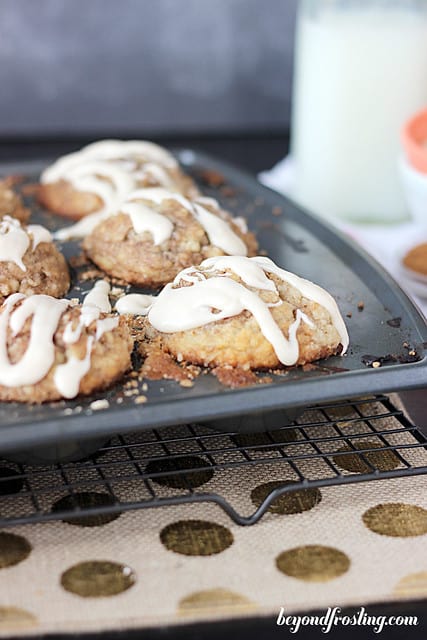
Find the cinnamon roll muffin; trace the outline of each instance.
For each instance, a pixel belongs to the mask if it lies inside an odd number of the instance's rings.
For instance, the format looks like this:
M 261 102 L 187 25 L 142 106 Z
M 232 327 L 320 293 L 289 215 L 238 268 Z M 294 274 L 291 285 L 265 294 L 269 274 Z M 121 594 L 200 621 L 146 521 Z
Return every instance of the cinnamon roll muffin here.
M 210 257 L 220 255 L 252 255 L 256 253 L 257 245 L 254 235 L 247 230 L 245 221 L 241 218 L 234 218 L 222 209 L 214 199 L 199 197 L 191 201 L 180 195 L 160 188 L 138 190 L 132 193 L 121 207 L 119 213 L 100 222 L 83 241 L 83 248 L 90 259 L 109 275 L 139 286 L 155 288 L 171 280 L 182 269 Z
M 250 369 L 267 369 L 300 365 L 346 351 L 349 341 L 345 325 L 336 303 L 332 296 L 320 287 L 278 267 L 270 259 L 263 257 L 222 256 L 205 260 L 200 266 L 187 268 L 177 275 L 174 281 L 166 286 L 152 304 L 147 316 L 147 335 L 152 339 L 160 337 L 164 349 L 178 360 L 206 366 L 229 366 Z
M 42 173 L 38 195 L 39 202 L 48 209 L 60 215 L 74 219 L 79 219 L 96 212 L 100 215 L 115 211 L 130 192 L 138 188 L 160 186 L 183 194 L 189 197 L 197 195 L 198 191 L 193 181 L 183 173 L 174 157 L 165 149 L 151 142 L 139 141 L 102 140 L 89 145 L 77 152 L 66 155 L 60 158 Z
M 124 374 L 130 366 L 130 355 L 133 344 L 125 319 L 101 311 L 95 304 L 72 306 L 69 300 L 59 299 L 44 295 L 25 296 L 21 294 L 14 294 L 8 298 L 0 308 L 0 400 L 37 403 L 75 397 L 79 394 L 89 394 L 109 386 Z
M 19 220 L 5 215 L 0 222 L 0 301 L 12 293 L 21 293 L 26 295 L 37 294 L 46 294 L 55 297 L 61 297 L 68 291 L 70 284 L 70 278 L 66 260 L 53 243 L 51 233 L 41 225 L 22 225 Z

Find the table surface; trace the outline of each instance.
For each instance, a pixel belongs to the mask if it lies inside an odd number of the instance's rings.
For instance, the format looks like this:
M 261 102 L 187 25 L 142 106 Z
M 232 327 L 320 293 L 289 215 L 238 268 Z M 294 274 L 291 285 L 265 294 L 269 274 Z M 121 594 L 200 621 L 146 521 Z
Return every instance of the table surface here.
M 196 148 L 219 157 L 255 174 L 272 166 L 286 154 L 289 140 L 285 132 L 283 135 L 231 136 L 194 136 L 155 139 L 161 144 L 168 146 Z M 208 640 L 219 637 L 249 640 L 260 637 L 264 639 L 277 638 L 288 632 L 284 628 L 276 626 L 274 618 L 259 618 L 249 620 L 237 620 L 206 624 L 186 625 L 179 628 L 144 630 L 144 638 L 148 640 L 197 640 L 201 638 Z M 88 138 L 75 138 L 65 139 L 35 139 L 31 140 L 9 139 L 0 141 L 0 162 L 10 162 L 28 159 L 55 157 L 77 149 L 89 142 Z M 418 627 L 388 627 L 386 635 L 389 640 L 426 638 L 427 622 L 425 601 L 404 601 L 387 604 L 380 604 L 367 607 L 368 615 L 418 615 L 419 623 Z M 427 389 L 402 392 L 401 399 L 413 421 L 427 434 Z M 102 640 L 135 640 L 141 636 L 138 630 L 126 633 L 102 633 Z M 347 627 L 344 632 L 349 639 L 366 638 L 372 633 L 362 627 Z M 308 627 L 299 631 L 298 637 L 303 639 L 323 636 L 318 628 Z M 79 636 L 79 640 L 85 640 L 95 636 Z M 342 631 L 339 627 L 334 634 L 342 635 Z M 144 137 L 137 133 L 131 137 L 138 138 Z M 352 608 L 348 613 L 353 614 L 357 608 Z M 108 137 L 114 137 L 110 131 Z M 319 616 L 325 612 L 316 612 Z M 58 635 L 54 638 L 66 637 Z

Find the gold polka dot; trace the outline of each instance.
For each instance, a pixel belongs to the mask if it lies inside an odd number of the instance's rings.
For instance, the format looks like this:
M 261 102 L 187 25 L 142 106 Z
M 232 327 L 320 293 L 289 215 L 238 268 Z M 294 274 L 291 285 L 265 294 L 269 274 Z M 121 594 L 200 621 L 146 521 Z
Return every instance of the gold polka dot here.
M 31 627 L 37 624 L 37 618 L 31 613 L 18 607 L 10 606 L 0 606 L 0 630 L 5 631 L 12 628 L 20 628 Z
M 223 588 L 216 588 L 192 593 L 181 600 L 178 606 L 178 613 L 181 615 L 187 615 L 220 614 L 237 615 L 255 609 L 256 605 L 249 599 L 239 594 Z
M 362 516 L 364 524 L 373 532 L 383 535 L 397 537 L 405 537 L 418 536 L 427 533 L 427 510 L 415 505 L 400 503 L 387 503 L 375 506 L 367 510 Z
M 294 514 L 303 512 L 311 509 L 321 501 L 321 492 L 317 489 L 299 489 L 285 493 L 277 499 L 269 506 L 268 511 L 277 514 Z M 262 504 L 267 496 L 274 490 L 279 487 L 287 486 L 295 484 L 289 481 L 271 481 L 266 483 L 259 485 L 252 490 L 251 495 L 252 502 L 258 507 Z
M 193 556 L 204 556 L 216 554 L 221 552 L 228 548 L 233 542 L 233 536 L 229 529 L 213 522 L 197 520 L 181 520 L 173 523 L 165 527 L 160 533 L 160 539 L 162 543 L 167 549 L 181 554 Z
M 387 471 L 398 467 L 400 463 L 398 457 L 391 450 L 383 451 L 376 451 L 363 453 L 363 456 L 366 458 L 367 462 L 357 453 L 352 454 L 338 455 L 343 452 L 352 451 L 352 448 L 348 445 L 346 445 L 333 456 L 333 461 L 341 468 L 352 472 L 367 473 L 372 471 L 371 467 L 366 463 L 368 462 L 375 468 L 381 471 Z M 372 440 L 368 441 L 359 441 L 353 443 L 354 448 L 358 450 L 365 449 L 378 449 L 384 445 Z
M 179 489 L 196 488 L 206 483 L 213 477 L 214 473 L 212 469 L 196 470 L 208 466 L 206 461 L 197 456 L 188 456 L 174 459 L 156 460 L 149 462 L 145 470 L 148 475 L 155 473 L 169 471 L 179 471 L 187 469 L 193 470 L 186 474 L 174 474 L 150 478 L 155 482 L 161 485 Z
M 18 564 L 28 557 L 32 549 L 31 545 L 24 537 L 9 533 L 4 532 L 0 532 L 0 569 Z
M 401 579 L 396 586 L 393 592 L 395 595 L 401 598 L 410 598 L 427 597 L 427 571 L 411 574 L 410 574 Z
M 74 511 L 77 507 L 83 509 L 89 508 L 109 506 L 114 504 L 114 498 L 108 494 L 93 492 L 80 492 L 69 496 L 65 496 L 54 503 L 52 507 L 52 512 Z M 89 515 L 73 518 L 63 518 L 63 522 L 76 526 L 89 527 L 102 526 L 118 518 L 121 513 L 108 513 L 104 514 Z
M 276 558 L 276 565 L 279 570 L 286 575 L 310 582 L 325 582 L 340 576 L 349 570 L 350 560 L 346 554 L 335 548 L 318 545 L 308 545 L 294 548 L 283 552 Z
M 294 429 L 287 428 L 274 431 L 267 433 L 247 433 L 239 434 L 234 436 L 235 441 L 239 447 L 261 447 L 261 450 L 265 450 L 269 448 L 264 445 L 269 445 L 274 448 L 274 444 L 280 445 L 296 441 L 297 439 L 297 431 Z
M 74 565 L 63 573 L 61 577 L 61 583 L 64 589 L 68 591 L 83 597 L 99 597 L 116 595 L 132 587 L 136 580 L 135 572 L 128 566 L 110 561 L 87 561 Z

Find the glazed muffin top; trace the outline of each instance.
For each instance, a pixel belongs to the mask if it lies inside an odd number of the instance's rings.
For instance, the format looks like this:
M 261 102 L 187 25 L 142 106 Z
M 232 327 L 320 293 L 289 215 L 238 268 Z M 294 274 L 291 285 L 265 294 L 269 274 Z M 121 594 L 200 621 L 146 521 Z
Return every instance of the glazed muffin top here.
M 5 215 L 0 221 L 0 300 L 14 293 L 21 293 L 26 295 L 37 294 L 45 294 L 60 298 L 68 291 L 70 284 L 68 267 L 64 257 L 53 243 L 51 234 L 46 228 L 40 225 L 22 225 L 19 220 Z
M 349 343 L 346 327 L 334 298 L 319 286 L 281 268 L 265 257 L 222 256 L 207 259 L 198 267 L 187 268 L 177 275 L 174 281 L 166 286 L 155 300 L 148 314 L 148 322 L 161 336 L 167 349 L 183 358 L 207 364 L 227 364 L 254 367 L 291 366 L 336 353 L 341 345 L 341 353 L 345 352 Z
M 104 140 L 89 145 L 78 151 L 60 158 L 42 173 L 40 181 L 39 200 L 50 209 L 66 216 L 79 218 L 96 212 L 99 218 L 117 210 L 127 195 L 137 188 L 160 186 L 192 197 L 198 194 L 197 188 L 192 180 L 182 172 L 175 158 L 166 149 L 147 141 L 134 141 Z M 78 228 L 73 231 L 75 236 L 79 235 Z
M 87 297 L 83 305 L 73 305 L 70 300 L 58 299 L 45 295 L 25 296 L 19 293 L 9 296 L 0 309 L 0 399 L 33 402 L 75 397 L 79 392 L 88 393 L 95 389 L 104 387 L 126 370 L 129 365 L 132 343 L 127 325 L 118 316 L 109 314 L 110 307 L 106 305 L 102 286 L 109 288 L 105 282 L 94 289 L 94 294 Z
M 140 286 L 157 287 L 170 281 L 182 269 L 212 256 L 225 254 L 242 255 L 255 255 L 257 246 L 255 238 L 248 230 L 243 218 L 234 218 L 221 208 L 217 202 L 210 198 L 198 198 L 191 201 L 180 195 L 161 188 L 140 189 L 130 194 L 118 213 L 100 222 L 85 239 L 83 245 L 85 251 L 92 261 L 112 276 Z

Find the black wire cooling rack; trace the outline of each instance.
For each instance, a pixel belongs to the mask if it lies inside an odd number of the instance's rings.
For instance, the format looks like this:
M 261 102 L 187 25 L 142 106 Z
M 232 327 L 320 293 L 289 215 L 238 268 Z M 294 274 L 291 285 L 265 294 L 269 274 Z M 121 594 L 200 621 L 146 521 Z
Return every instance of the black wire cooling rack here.
M 0 460 L 0 526 L 28 524 L 60 519 L 89 526 L 111 519 L 121 512 L 146 508 L 187 503 L 215 502 L 239 525 L 255 524 L 281 495 L 290 491 L 427 473 L 427 439 L 385 395 L 311 407 L 290 425 L 274 431 L 256 434 L 220 433 L 195 424 L 163 428 L 122 436 L 117 436 L 90 458 L 79 462 L 40 467 L 23 466 L 6 460 Z M 238 497 L 246 492 L 250 496 L 251 481 L 254 476 L 277 481 L 268 485 L 270 489 L 257 504 Z

